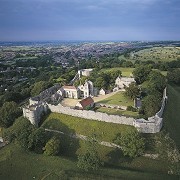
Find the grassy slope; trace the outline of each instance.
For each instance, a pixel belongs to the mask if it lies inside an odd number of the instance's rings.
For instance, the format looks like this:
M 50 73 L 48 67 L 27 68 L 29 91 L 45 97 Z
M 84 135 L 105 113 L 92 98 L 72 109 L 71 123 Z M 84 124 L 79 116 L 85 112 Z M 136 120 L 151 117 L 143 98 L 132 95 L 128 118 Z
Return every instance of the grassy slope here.
M 101 122 L 93 120 L 89 120 L 77 117 L 75 117 L 63 114 L 55 113 L 51 113 L 47 118 L 43 124 L 42 127 L 53 129 L 60 130 L 66 133 L 76 133 L 88 136 L 92 136 L 94 133 L 98 135 L 102 140 L 112 142 L 115 138 L 117 134 L 123 131 L 128 131 L 126 130 L 131 129 L 135 127 L 125 125 L 121 125 L 112 123 Z
M 109 104 L 116 105 L 129 106 L 133 106 L 134 104 L 133 100 L 124 95 L 124 92 L 119 92 L 114 95 L 101 101 L 98 102 L 100 103 Z
M 135 52 L 136 53 L 131 53 L 131 54 L 130 58 L 125 58 L 124 55 L 119 56 L 119 59 L 135 61 L 135 60 L 146 61 L 150 60 L 155 61 L 169 61 L 176 60 L 179 55 L 178 55 L 180 51 L 178 48 L 174 47 L 154 47 L 152 48 L 145 49 Z M 133 54 L 133 56 L 131 55 Z M 136 56 L 137 54 L 137 58 Z
M 180 149 L 180 86 L 170 85 L 168 85 L 168 105 L 167 103 L 166 109 L 164 115 L 164 125 L 166 129 L 167 129 L 170 134 L 170 135 L 175 141 L 179 149 Z
M 61 179 L 62 169 L 70 178 L 68 179 L 78 179 L 82 180 L 87 179 L 141 179 L 178 179 L 175 177 L 160 173 L 144 172 L 141 170 L 138 171 L 125 169 L 116 168 L 114 169 L 105 167 L 101 170 L 97 172 L 84 172 L 79 170 L 76 165 L 76 162 L 66 159 L 62 157 L 49 157 L 42 155 L 27 152 L 21 149 L 17 145 L 11 144 L 3 148 L 0 152 L 0 179 L 5 180 L 13 180 L 26 179 L 24 180 L 35 179 Z M 140 159 L 139 162 L 140 165 Z

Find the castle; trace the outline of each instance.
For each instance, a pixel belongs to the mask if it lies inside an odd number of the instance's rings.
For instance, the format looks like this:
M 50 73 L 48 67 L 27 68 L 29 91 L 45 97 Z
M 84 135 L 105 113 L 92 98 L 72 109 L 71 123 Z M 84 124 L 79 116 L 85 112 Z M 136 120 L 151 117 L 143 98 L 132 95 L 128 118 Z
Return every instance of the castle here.
M 161 108 L 154 116 L 148 118 L 148 120 L 143 119 L 138 119 L 130 118 L 123 116 L 113 115 L 109 115 L 105 113 L 90 111 L 73 109 L 69 107 L 65 107 L 60 104 L 60 101 L 64 98 L 76 98 L 74 99 L 92 97 L 97 95 L 97 91 L 94 87 L 92 81 L 86 81 L 84 84 L 77 87 L 73 86 L 62 86 L 62 87 L 58 84 L 40 93 L 39 96 L 34 97 L 29 99 L 29 105 L 23 108 L 23 116 L 30 120 L 31 123 L 37 126 L 41 119 L 41 116 L 49 110 L 53 112 L 61 113 L 69 115 L 83 118 L 91 120 L 95 120 L 120 124 L 123 124 L 133 126 L 141 133 L 156 133 L 160 131 L 162 127 L 162 123 L 163 121 L 162 116 L 167 99 L 166 88 L 165 89 L 163 95 L 162 103 Z M 118 77 L 116 82 L 117 88 L 124 88 L 124 85 L 129 87 L 130 82 L 134 82 L 133 78 L 129 79 L 125 79 Z M 93 105 L 93 102 L 90 102 L 90 106 Z M 79 104 L 83 107 L 81 103 Z

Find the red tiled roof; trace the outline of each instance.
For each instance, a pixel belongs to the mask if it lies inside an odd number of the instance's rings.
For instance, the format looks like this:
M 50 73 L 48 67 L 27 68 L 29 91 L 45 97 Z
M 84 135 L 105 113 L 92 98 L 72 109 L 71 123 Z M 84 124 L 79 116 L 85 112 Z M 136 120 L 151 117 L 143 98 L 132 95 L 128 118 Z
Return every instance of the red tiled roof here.
M 63 86 L 64 89 L 72 89 L 76 90 L 78 89 L 74 86 Z
M 79 102 L 82 106 L 84 108 L 92 103 L 94 103 L 94 100 L 90 97 L 88 97 L 84 99 Z

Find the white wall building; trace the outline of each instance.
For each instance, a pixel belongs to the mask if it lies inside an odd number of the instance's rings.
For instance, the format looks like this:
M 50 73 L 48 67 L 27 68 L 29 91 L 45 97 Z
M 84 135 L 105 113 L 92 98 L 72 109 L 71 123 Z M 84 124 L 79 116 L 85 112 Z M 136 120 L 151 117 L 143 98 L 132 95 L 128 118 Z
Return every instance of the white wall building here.
M 123 77 L 118 76 L 115 81 L 116 88 L 117 87 L 120 89 L 124 89 L 125 87 L 129 87 L 130 84 L 136 81 L 133 79 L 135 78 Z
M 78 71 L 79 76 L 90 76 L 90 73 L 94 70 L 92 69 L 82 69 Z
M 81 93 L 81 97 L 85 97 L 84 98 L 91 96 L 95 96 L 93 83 L 90 81 L 86 81 L 84 85 L 82 85 L 78 86 L 79 89 Z
M 74 86 L 63 86 L 64 92 L 64 97 L 69 98 L 77 99 L 80 98 L 80 90 Z

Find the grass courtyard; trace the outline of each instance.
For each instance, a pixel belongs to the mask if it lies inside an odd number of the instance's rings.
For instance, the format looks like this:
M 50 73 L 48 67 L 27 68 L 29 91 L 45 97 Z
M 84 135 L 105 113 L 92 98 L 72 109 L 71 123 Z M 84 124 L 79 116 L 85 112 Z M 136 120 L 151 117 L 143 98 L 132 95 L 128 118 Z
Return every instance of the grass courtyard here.
M 103 107 L 101 107 L 97 109 L 97 112 L 101 112 L 113 115 L 122 115 L 127 117 L 131 117 L 138 118 L 139 116 L 138 112 L 127 111 L 125 110 L 114 109 Z
M 121 91 L 117 93 L 112 96 L 105 99 L 101 101 L 98 102 L 101 103 L 114 105 L 127 106 L 133 106 L 134 104 L 133 100 L 126 96 L 125 96 L 124 92 Z

